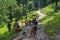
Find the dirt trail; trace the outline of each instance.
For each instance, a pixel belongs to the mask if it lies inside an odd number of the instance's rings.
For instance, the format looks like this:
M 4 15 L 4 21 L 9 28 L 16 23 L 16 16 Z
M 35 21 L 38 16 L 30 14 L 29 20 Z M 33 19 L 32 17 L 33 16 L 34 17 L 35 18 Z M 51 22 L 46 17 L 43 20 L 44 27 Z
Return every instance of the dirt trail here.
M 43 18 L 43 17 L 47 15 L 44 14 L 40 12 L 42 11 L 38 10 L 37 12 L 39 16 L 40 17 L 36 20 L 39 20 Z

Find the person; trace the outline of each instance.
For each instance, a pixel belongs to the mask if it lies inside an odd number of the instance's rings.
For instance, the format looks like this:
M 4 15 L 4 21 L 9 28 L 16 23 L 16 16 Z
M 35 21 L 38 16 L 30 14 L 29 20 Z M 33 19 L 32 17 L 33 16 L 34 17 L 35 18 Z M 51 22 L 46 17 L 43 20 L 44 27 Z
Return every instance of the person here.
M 11 22 L 9 21 L 7 26 L 8 28 L 9 33 L 11 30 Z
M 37 26 L 38 24 L 38 20 L 37 22 L 36 18 L 33 18 L 32 23 Z
M 16 19 L 14 26 L 15 32 L 18 33 L 19 31 L 19 25 Z
M 33 26 L 31 32 L 31 38 L 33 35 L 33 40 L 36 39 L 37 40 L 36 34 L 37 30 L 37 26 Z
M 35 35 L 36 34 L 38 22 L 37 23 L 36 18 L 33 18 L 32 23 L 34 24 L 31 31 L 31 35 L 34 34 Z

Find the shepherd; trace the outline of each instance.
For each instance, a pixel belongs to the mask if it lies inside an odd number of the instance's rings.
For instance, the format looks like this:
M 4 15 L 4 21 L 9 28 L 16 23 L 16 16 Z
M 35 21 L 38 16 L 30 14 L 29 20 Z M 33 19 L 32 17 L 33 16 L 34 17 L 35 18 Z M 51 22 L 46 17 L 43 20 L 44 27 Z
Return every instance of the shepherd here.
M 38 22 L 37 22 L 35 17 L 32 21 L 32 22 L 34 26 L 33 26 L 31 31 L 31 35 L 36 35 L 37 28 Z
M 20 27 L 18 22 L 17 21 L 16 19 L 14 26 L 15 32 L 18 33 L 19 31 L 19 27 Z

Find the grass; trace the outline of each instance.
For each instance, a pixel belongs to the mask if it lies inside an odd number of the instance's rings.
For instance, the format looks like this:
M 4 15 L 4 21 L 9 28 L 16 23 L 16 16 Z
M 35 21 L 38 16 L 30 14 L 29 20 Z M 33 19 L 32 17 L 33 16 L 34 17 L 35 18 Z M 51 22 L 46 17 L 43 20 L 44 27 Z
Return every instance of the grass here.
M 44 25 L 45 23 L 45 26 L 44 31 L 49 35 L 50 35 L 56 32 L 56 30 L 59 30 L 60 28 L 60 21 L 59 23 L 60 17 L 60 4 L 59 2 L 57 8 L 54 6 L 53 8 L 53 4 L 51 4 L 46 7 L 40 10 L 47 15 L 47 16 L 40 20 Z
M 54 16 L 47 16 L 42 19 L 41 20 L 42 23 L 44 24 L 48 23 L 48 22 L 53 20 L 54 18 Z
M 0 40 L 9 40 L 10 38 L 11 37 L 15 34 L 13 28 L 13 26 L 14 22 L 10 23 L 13 24 L 11 26 L 11 30 L 12 31 L 8 32 L 7 25 L 6 23 L 3 28 L 0 29 Z

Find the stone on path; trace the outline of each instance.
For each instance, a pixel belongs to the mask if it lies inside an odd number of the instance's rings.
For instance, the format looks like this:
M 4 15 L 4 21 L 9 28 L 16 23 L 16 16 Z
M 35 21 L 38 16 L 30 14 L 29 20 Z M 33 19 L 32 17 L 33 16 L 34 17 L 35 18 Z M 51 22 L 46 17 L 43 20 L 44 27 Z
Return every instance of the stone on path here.
M 24 38 L 26 39 L 22 39 L 25 40 L 32 40 L 28 38 Z

